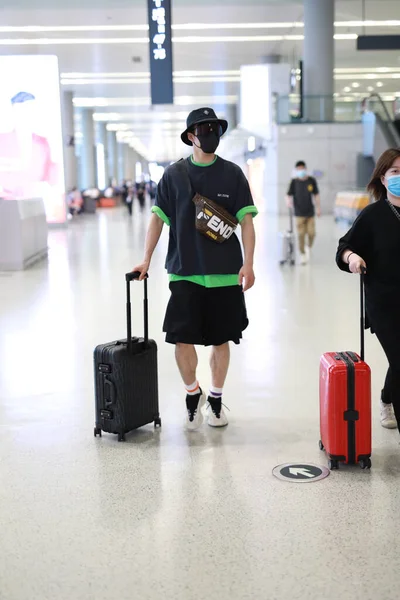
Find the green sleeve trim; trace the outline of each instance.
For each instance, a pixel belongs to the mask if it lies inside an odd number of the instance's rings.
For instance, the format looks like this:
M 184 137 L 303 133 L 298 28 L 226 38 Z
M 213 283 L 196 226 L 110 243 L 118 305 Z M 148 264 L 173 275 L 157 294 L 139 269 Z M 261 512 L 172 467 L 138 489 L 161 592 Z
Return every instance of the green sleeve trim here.
M 226 287 L 235 286 L 239 285 L 239 279 L 238 274 L 227 275 L 223 274 L 188 276 L 179 276 L 174 274 L 170 274 L 169 277 L 170 282 L 187 281 L 207 288 Z
M 253 218 L 258 214 L 258 210 L 256 206 L 252 205 L 251 205 L 243 207 L 243 208 L 237 212 L 236 217 L 238 220 L 240 224 L 244 218 L 247 214 L 252 214 Z
M 201 168 L 212 166 L 217 161 L 218 157 L 217 154 L 214 159 L 211 163 L 209 163 L 205 164 L 196 162 L 194 159 L 193 155 L 191 155 L 191 160 L 192 164 L 198 167 L 203 167 Z
M 161 208 L 157 206 L 153 206 L 151 210 L 151 212 L 155 214 L 168 226 L 170 226 L 170 220 Z

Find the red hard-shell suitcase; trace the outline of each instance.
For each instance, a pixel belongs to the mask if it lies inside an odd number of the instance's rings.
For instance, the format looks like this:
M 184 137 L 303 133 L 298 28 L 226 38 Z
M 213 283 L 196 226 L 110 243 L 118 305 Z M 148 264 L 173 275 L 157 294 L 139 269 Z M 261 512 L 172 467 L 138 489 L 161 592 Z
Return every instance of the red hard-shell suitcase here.
M 363 469 L 371 467 L 371 371 L 364 358 L 364 273 L 360 277 L 361 301 L 361 351 L 360 356 L 352 352 L 325 353 L 321 358 L 320 365 L 320 429 L 321 437 L 320 446 L 321 450 L 325 450 L 329 458 L 329 469 L 337 469 L 340 462 L 351 464 L 359 463 Z
M 147 279 L 144 280 L 144 338 L 131 337 L 131 315 L 130 282 L 140 276 L 138 272 L 126 274 L 127 310 L 127 340 L 120 340 L 97 346 L 94 352 L 96 411 L 94 435 L 101 435 L 102 431 L 117 434 L 119 441 L 125 441 L 125 433 L 153 422 L 156 427 L 161 426 L 158 399 L 157 346 L 154 340 L 148 338 L 148 312 Z

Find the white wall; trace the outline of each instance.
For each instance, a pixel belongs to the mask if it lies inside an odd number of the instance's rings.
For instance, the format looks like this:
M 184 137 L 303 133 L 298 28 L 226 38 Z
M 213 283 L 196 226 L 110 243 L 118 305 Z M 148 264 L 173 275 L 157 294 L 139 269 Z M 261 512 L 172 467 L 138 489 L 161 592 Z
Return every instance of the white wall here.
M 362 150 L 362 129 L 361 124 L 334 123 L 336 124 L 296 124 L 277 127 L 277 139 L 267 144 L 267 151 L 265 175 L 266 210 L 271 213 L 281 213 L 286 212 L 285 197 L 295 163 L 299 160 L 305 160 L 310 175 L 317 170 L 323 174 L 316 178 L 320 189 L 322 210 L 324 214 L 330 214 L 333 210 L 333 206 L 336 194 L 340 191 L 356 189 L 356 166 L 357 156 Z
M 272 127 L 272 140 L 263 142 L 266 149 L 264 177 L 264 200 L 263 204 L 265 212 L 273 214 L 281 214 L 286 213 L 285 197 L 295 163 L 299 160 L 304 160 L 311 175 L 316 171 L 322 172 L 317 178 L 321 194 L 321 206 L 324 214 L 332 213 L 336 194 L 340 191 L 354 190 L 356 186 L 357 155 L 362 152 L 362 124 L 334 123 L 336 124 L 293 124 Z M 244 155 L 247 145 L 248 132 L 236 130 L 224 138 L 218 151 L 221 156 L 238 164 L 247 173 Z
M 247 143 L 248 137 L 252 135 L 252 134 L 239 129 L 235 129 L 224 136 L 221 140 L 220 145 L 217 151 L 217 154 L 226 160 L 233 162 L 240 166 L 245 173 L 246 171 L 245 153 L 247 149 Z
M 278 163 L 279 153 L 279 135 L 278 128 L 275 124 L 272 128 L 272 139 L 267 143 L 263 143 L 266 147 L 264 178 L 264 212 L 275 214 L 280 212 L 279 200 L 280 196 L 279 189 L 279 167 Z
M 282 96 L 287 96 L 290 92 L 290 64 L 264 64 L 242 65 L 241 70 L 240 97 L 240 116 L 239 120 L 241 128 L 266 139 L 270 140 L 272 136 L 272 130 L 274 122 L 273 105 L 273 97 L 277 95 Z

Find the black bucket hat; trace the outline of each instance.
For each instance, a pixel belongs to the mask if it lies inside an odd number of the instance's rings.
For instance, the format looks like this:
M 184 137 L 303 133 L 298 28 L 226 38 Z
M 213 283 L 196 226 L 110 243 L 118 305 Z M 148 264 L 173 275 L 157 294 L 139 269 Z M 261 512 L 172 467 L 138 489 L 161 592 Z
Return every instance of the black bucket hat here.
M 186 130 L 182 133 L 181 138 L 183 142 L 187 145 L 192 146 L 192 142 L 188 138 L 188 134 L 192 128 L 196 125 L 203 123 L 211 123 L 215 122 L 220 124 L 223 134 L 227 131 L 228 127 L 228 123 L 226 120 L 218 118 L 214 110 L 206 107 L 194 110 L 190 113 L 187 119 L 187 126 Z

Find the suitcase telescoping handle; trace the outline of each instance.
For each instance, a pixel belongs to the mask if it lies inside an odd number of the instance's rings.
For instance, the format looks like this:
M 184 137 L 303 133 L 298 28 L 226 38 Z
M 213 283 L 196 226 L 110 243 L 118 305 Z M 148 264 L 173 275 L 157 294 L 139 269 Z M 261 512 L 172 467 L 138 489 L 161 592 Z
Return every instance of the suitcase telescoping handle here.
M 289 207 L 289 233 L 293 233 L 294 229 L 293 224 L 293 207 L 291 204 Z
M 130 272 L 125 275 L 126 285 L 126 303 L 127 325 L 127 335 L 128 349 L 131 350 L 132 346 L 132 311 L 131 306 L 130 283 L 135 280 L 138 280 L 141 274 L 140 272 L 136 271 L 134 272 Z M 147 284 L 148 274 L 146 274 L 144 281 L 144 298 L 143 302 L 144 324 L 144 336 L 145 346 L 147 346 L 149 341 L 148 320 L 148 288 Z
M 365 276 L 366 270 L 363 266 L 361 270 L 360 281 L 360 340 L 361 344 L 360 355 L 362 361 L 366 360 L 365 359 Z

